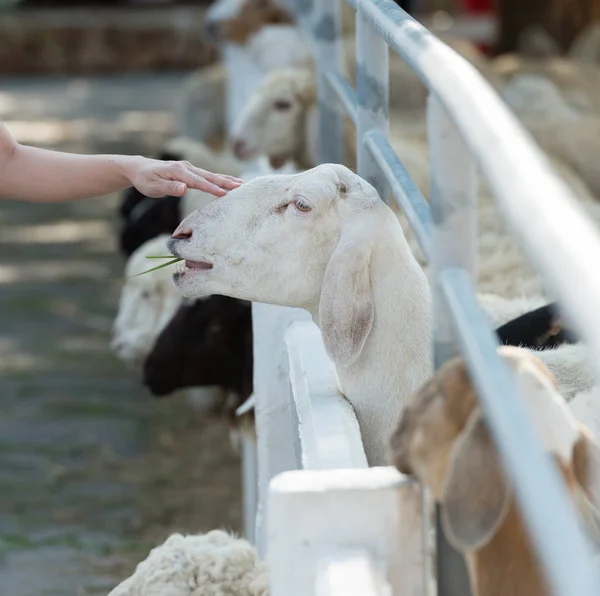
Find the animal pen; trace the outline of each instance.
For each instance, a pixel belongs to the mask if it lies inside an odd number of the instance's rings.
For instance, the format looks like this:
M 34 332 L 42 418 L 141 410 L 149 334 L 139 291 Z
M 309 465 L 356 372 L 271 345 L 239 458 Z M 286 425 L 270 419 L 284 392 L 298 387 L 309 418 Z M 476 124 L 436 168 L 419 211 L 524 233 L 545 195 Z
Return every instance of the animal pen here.
M 578 333 L 587 342 L 594 362 L 600 362 L 600 275 L 600 238 L 539 149 L 496 94 L 472 66 L 389 0 L 348 0 L 356 10 L 357 89 L 340 74 L 341 28 L 339 0 L 288 0 L 300 25 L 315 41 L 318 74 L 320 162 L 342 162 L 344 112 L 357 129 L 358 173 L 376 187 L 382 198 L 393 197 L 405 213 L 430 264 L 430 282 L 433 294 L 434 368 L 461 352 L 465 359 L 538 556 L 556 596 L 597 596 L 600 592 L 589 549 L 577 524 L 576 513 L 556 468 L 543 453 L 507 366 L 497 357 L 495 336 L 478 304 L 474 288 L 476 265 L 477 177 L 480 170 L 508 223 Z M 415 481 L 390 468 L 368 468 L 354 411 L 339 390 L 334 365 L 325 352 L 319 331 L 306 311 L 255 303 L 253 307 L 254 337 L 254 397 L 258 445 L 245 444 L 244 458 L 246 534 L 269 560 L 273 596 L 415 595 L 428 593 L 431 569 L 426 547 L 428 536 L 428 496 Z M 427 118 L 430 159 L 431 202 L 427 203 L 388 143 L 389 48 L 406 61 L 429 90 Z M 464 596 L 470 593 L 463 559 L 447 543 L 440 528 L 436 533 L 437 594 L 448 596 Z

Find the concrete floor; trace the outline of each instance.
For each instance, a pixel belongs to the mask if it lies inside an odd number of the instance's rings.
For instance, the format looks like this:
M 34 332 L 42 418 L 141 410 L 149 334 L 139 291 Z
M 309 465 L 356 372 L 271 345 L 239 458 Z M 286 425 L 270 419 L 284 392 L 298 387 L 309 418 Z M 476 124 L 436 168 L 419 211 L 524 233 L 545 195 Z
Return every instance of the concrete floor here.
M 38 205 L 4 201 L 0 205 L 0 593 L 12 596 L 93 596 L 106 594 L 118 581 L 130 574 L 137 562 L 173 531 L 196 532 L 222 527 L 240 530 L 240 474 L 238 457 L 231 450 L 224 421 L 200 416 L 179 400 L 153 400 L 140 385 L 138 378 L 111 355 L 108 345 L 119 294 L 123 263 L 115 245 L 117 195 L 62 205 Z M 94 79 L 1 79 L 0 84 L 0 118 L 22 142 L 80 152 L 116 152 L 153 154 L 173 130 L 172 101 L 183 75 L 165 75 Z

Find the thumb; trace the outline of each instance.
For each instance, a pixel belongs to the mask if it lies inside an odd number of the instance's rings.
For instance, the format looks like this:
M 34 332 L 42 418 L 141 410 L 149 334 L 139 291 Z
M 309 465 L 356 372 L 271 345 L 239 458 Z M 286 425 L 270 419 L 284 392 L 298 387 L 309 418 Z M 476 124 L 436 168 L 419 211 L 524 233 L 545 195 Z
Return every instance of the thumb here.
M 166 185 L 165 190 L 166 194 L 168 195 L 180 197 L 184 195 L 187 191 L 187 187 L 185 183 L 177 182 L 170 182 Z

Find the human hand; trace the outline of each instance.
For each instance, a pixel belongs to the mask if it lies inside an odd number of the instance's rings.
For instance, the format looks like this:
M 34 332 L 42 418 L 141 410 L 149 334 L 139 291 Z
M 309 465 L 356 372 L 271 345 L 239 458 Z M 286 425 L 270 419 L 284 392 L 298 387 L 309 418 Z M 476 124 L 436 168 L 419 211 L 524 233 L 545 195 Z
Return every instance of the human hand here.
M 198 189 L 217 196 L 224 196 L 228 190 L 232 190 L 240 186 L 243 181 L 236 177 L 214 173 L 196 167 L 186 161 L 163 161 L 141 157 L 133 159 L 126 169 L 127 178 L 135 188 L 148 197 L 157 198 L 167 195 L 180 197 L 184 195 L 188 188 Z

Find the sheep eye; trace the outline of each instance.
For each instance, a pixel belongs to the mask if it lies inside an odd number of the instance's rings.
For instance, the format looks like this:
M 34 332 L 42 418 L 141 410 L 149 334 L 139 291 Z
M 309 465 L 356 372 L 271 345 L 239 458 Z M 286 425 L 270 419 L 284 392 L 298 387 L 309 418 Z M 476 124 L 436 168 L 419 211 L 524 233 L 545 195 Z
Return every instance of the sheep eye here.
M 280 111 L 284 111 L 290 109 L 292 105 L 290 101 L 284 100 L 276 100 L 273 105 L 276 110 Z
M 150 298 L 150 292 L 148 290 L 144 290 L 142 293 L 142 299 L 146 299 Z
M 296 199 L 292 204 L 296 207 L 295 208 L 301 212 L 307 212 L 311 211 L 311 206 L 306 203 L 300 199 Z

